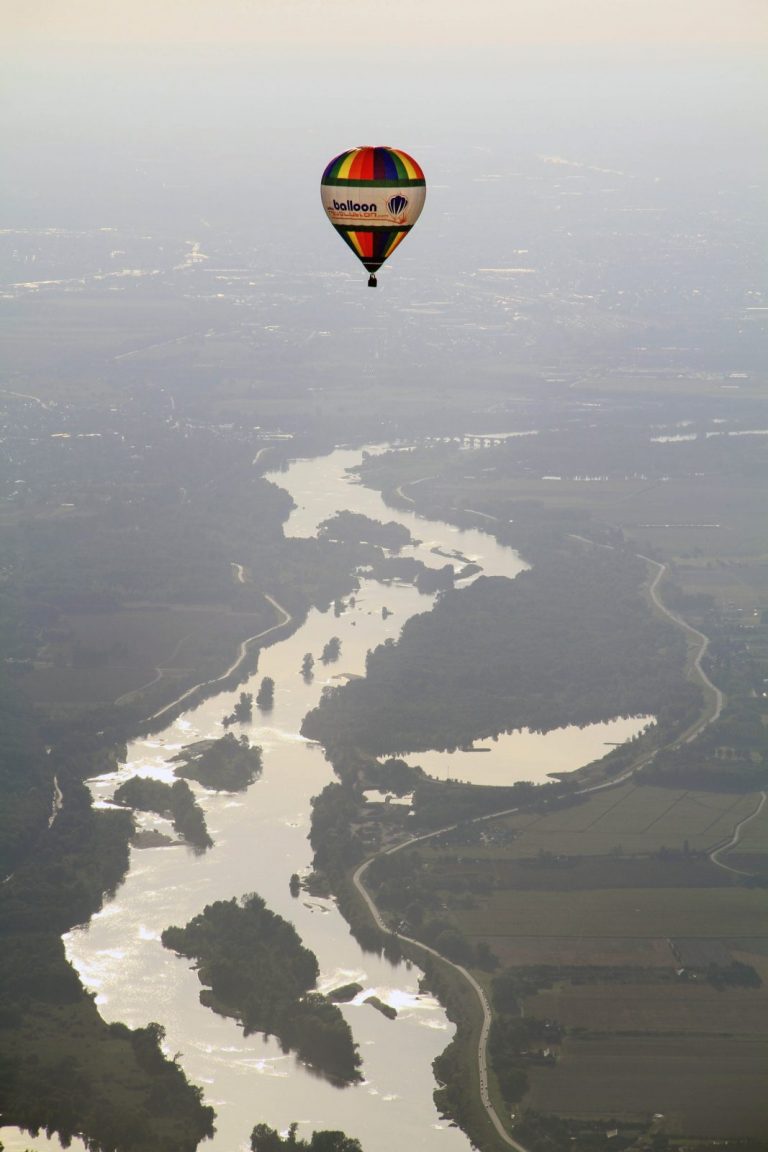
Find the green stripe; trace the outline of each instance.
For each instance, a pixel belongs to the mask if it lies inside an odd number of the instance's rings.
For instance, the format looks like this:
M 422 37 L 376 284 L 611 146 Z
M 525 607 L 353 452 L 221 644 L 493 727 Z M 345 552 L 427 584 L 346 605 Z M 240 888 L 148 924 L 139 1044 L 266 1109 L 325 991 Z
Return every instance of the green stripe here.
M 384 180 L 344 179 L 332 177 L 326 177 L 321 181 L 321 186 L 353 187 L 368 188 L 390 188 L 413 187 L 425 187 L 425 179 L 406 179 Z
M 391 224 L 393 225 L 373 225 L 362 222 L 358 225 L 345 225 L 333 224 L 334 228 L 340 233 L 351 232 L 386 232 L 390 233 L 407 232 L 414 226 Z

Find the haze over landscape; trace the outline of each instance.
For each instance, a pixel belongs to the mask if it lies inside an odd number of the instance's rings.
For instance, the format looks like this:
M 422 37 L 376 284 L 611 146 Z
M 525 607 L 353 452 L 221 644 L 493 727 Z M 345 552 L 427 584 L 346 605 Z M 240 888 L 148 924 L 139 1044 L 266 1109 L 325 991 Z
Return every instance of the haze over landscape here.
M 7 163 L 0 212 L 0 1148 L 254 1152 L 389 1152 L 649 1150 L 768 1150 L 764 1071 L 768 1054 L 768 631 L 766 317 L 766 11 L 758 0 L 564 0 L 423 4 L 289 0 L 5 4 L 0 126 Z M 424 214 L 368 292 L 363 269 L 325 220 L 317 188 L 330 157 L 356 145 L 385 143 L 412 153 L 427 175 Z

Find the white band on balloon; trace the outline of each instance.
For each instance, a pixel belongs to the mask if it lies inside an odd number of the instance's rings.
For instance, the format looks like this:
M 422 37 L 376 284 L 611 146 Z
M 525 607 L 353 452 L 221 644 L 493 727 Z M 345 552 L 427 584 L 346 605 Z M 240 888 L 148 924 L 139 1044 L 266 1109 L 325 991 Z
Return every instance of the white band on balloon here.
M 401 187 L 379 187 L 364 184 L 355 186 L 321 185 L 321 196 L 324 209 L 333 224 L 350 229 L 370 227 L 411 227 L 419 217 L 425 201 L 426 191 L 425 186 Z

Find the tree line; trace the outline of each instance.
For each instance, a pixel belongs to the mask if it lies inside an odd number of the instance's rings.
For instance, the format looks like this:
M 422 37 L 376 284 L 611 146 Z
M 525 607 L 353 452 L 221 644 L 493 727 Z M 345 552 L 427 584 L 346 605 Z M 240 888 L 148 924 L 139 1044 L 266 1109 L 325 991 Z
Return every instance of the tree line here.
M 303 733 L 324 743 L 342 738 L 377 755 L 432 748 L 453 750 L 472 740 L 522 727 L 543 731 L 569 724 L 584 724 L 623 716 L 657 712 L 684 679 L 685 644 L 677 628 L 653 615 L 640 593 L 646 567 L 636 559 L 620 552 L 554 554 L 514 580 L 479 577 L 469 588 L 446 591 L 431 612 L 410 618 L 396 643 L 390 639 L 368 654 L 365 678 L 325 690 L 319 706 L 305 717 Z

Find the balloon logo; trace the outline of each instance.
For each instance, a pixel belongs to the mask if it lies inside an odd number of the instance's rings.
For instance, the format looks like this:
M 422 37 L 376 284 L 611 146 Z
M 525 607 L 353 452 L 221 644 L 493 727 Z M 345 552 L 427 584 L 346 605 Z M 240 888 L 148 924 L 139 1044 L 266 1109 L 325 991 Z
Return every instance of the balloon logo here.
M 396 195 L 387 200 L 387 208 L 396 222 L 401 223 L 405 220 L 403 213 L 408 204 L 408 200 L 402 195 Z
M 360 260 L 369 273 L 368 286 L 376 286 L 376 273 L 385 261 L 406 237 L 421 213 L 426 198 L 426 185 L 423 171 L 415 160 L 402 150 L 380 146 L 366 146 L 349 150 L 336 157 L 327 165 L 321 180 L 321 197 L 324 209 L 335 230 Z

